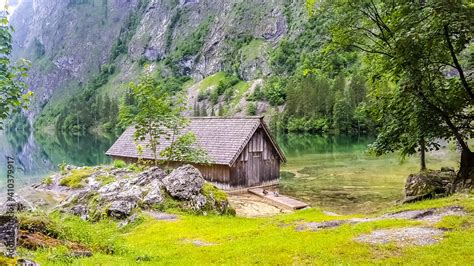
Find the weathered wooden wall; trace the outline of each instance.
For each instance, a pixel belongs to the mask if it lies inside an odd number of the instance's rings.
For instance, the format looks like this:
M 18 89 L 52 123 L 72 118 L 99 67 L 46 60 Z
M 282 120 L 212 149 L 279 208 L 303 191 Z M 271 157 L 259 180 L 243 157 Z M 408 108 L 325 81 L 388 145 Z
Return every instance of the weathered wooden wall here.
M 230 183 L 231 187 L 246 187 L 255 186 L 272 183 L 275 183 L 279 178 L 280 161 L 275 149 L 264 132 L 262 128 L 259 128 L 254 134 L 247 145 L 239 156 L 235 163 L 231 168 L 230 173 Z

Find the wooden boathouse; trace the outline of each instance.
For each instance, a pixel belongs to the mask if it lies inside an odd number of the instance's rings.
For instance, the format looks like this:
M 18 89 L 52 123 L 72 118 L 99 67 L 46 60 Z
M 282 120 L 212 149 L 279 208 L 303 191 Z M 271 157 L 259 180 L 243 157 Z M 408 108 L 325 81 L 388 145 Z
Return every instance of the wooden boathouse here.
M 286 161 L 285 156 L 270 133 L 262 117 L 234 117 L 230 118 L 220 117 L 196 117 L 190 119 L 190 123 L 181 133 L 192 131 L 197 137 L 197 146 L 206 151 L 211 160 L 211 164 L 197 164 L 190 162 L 171 162 L 175 165 L 190 163 L 200 170 L 204 178 L 218 187 L 225 190 L 234 190 L 259 186 L 268 186 L 278 184 L 279 179 L 280 165 Z M 134 137 L 135 128 L 129 126 L 106 153 L 114 159 L 119 159 L 128 162 L 134 162 L 138 160 L 137 143 L 144 148 L 140 158 L 150 160 L 154 158 L 150 149 L 146 148 L 146 142 L 135 142 Z M 158 149 L 158 153 L 170 145 L 170 140 L 163 139 Z

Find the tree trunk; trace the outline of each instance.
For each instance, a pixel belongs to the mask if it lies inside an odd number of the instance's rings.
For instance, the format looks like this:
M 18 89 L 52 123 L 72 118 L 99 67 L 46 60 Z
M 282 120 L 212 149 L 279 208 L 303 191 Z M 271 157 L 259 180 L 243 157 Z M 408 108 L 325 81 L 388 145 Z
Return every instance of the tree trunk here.
M 426 169 L 426 163 L 425 152 L 426 146 L 423 137 L 420 141 L 420 171 L 425 171 Z
M 472 186 L 472 182 L 474 178 L 474 153 L 469 150 L 462 149 L 461 156 L 460 168 L 453 186 L 454 191 L 460 191 L 466 188 L 471 188 Z

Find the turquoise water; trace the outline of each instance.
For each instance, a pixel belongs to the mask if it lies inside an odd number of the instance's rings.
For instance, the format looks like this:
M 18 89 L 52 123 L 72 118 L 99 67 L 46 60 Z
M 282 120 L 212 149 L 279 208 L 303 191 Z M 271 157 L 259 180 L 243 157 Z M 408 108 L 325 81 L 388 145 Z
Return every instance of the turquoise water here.
M 282 171 L 292 174 L 283 174 L 280 183 L 280 192 L 303 200 L 318 208 L 339 213 L 368 213 L 375 212 L 380 208 L 395 204 L 395 202 L 403 197 L 403 189 L 406 178 L 411 173 L 417 172 L 419 168 L 419 162 L 417 157 L 409 157 L 403 163 L 397 154 L 391 154 L 378 157 L 367 154 L 367 145 L 373 141 L 374 137 L 340 136 L 336 137 L 308 135 L 293 135 L 278 138 L 278 142 L 286 154 L 288 162 L 282 167 Z M 458 156 L 453 147 L 446 146 L 440 150 L 427 155 L 427 168 L 438 169 L 443 166 L 457 167 Z

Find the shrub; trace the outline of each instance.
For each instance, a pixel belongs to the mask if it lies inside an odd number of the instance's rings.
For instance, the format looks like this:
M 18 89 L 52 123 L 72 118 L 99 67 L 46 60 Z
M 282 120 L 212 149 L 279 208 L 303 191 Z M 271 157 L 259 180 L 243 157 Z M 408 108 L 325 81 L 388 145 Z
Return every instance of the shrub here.
M 114 168 L 124 168 L 128 165 L 122 160 L 115 160 L 113 163 Z
M 210 183 L 207 182 L 203 185 L 202 190 L 202 194 L 207 197 L 211 197 L 215 199 L 217 201 L 226 201 L 228 198 L 227 194 Z
M 229 102 L 232 98 L 234 94 L 234 89 L 231 88 L 231 89 L 226 90 L 224 94 L 224 100 L 227 102 Z
M 67 164 L 63 162 L 64 163 L 59 164 L 58 166 L 61 173 L 62 174 L 63 174 L 67 171 L 66 170 L 65 168 Z
M 207 90 L 201 90 L 198 92 L 197 101 L 199 102 L 204 100 L 208 98 L 210 94 L 211 93 Z
M 218 89 L 214 89 L 210 95 L 210 100 L 213 106 L 214 105 L 218 103 L 218 101 L 219 96 L 217 90 Z
M 269 79 L 266 83 L 264 87 L 264 93 L 265 97 L 269 102 L 272 106 L 277 106 L 281 105 L 285 102 L 286 98 L 285 82 L 281 79 L 273 77 Z
M 249 102 L 247 108 L 247 115 L 256 115 L 257 113 L 257 106 L 255 102 Z
M 255 88 L 253 93 L 247 97 L 247 100 L 250 101 L 262 101 L 266 98 L 265 97 L 264 93 L 261 87 L 261 85 L 257 85 Z
M 140 172 L 144 170 L 144 166 L 134 163 L 130 164 L 129 163 L 128 169 L 134 172 Z

